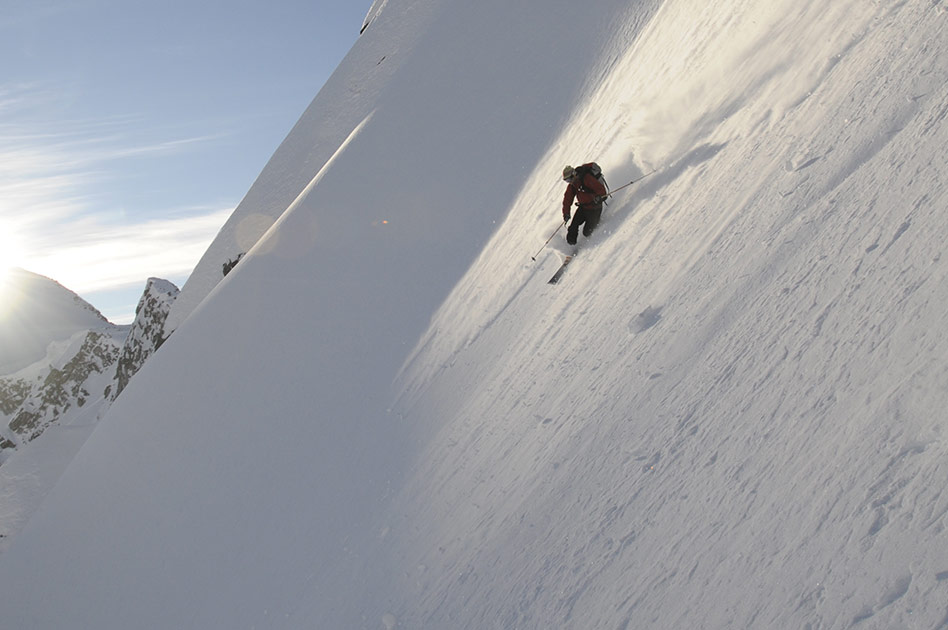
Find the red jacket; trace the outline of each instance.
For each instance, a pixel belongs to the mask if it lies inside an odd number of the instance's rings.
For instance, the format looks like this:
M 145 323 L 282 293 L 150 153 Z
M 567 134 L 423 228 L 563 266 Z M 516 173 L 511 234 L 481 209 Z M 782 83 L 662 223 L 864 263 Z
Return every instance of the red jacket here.
M 602 204 L 596 202 L 596 198 L 605 196 L 607 191 L 601 182 L 595 177 L 588 173 L 580 179 L 579 177 L 572 179 L 567 187 L 564 197 L 563 206 L 563 212 L 564 220 L 569 216 L 572 204 L 575 199 L 580 207 L 596 207 Z

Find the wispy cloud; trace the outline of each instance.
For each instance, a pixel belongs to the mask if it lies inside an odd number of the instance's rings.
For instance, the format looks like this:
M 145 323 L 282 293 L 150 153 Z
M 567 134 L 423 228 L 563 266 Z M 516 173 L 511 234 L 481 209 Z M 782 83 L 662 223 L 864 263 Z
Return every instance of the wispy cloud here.
M 18 29 L 55 16 L 65 14 L 69 12 L 79 10 L 80 6 L 72 6 L 68 3 L 56 2 L 49 0 L 33 0 L 29 2 L 13 2 L 5 5 L 3 13 L 0 17 L 0 30 Z
M 77 292 L 105 290 L 140 284 L 149 276 L 182 276 L 188 274 L 233 209 L 225 204 L 164 209 L 144 215 L 103 206 L 104 191 L 119 189 L 115 166 L 134 159 L 156 156 L 174 158 L 218 137 L 209 135 L 144 141 L 132 139 L 136 121 L 131 117 L 107 120 L 64 121 L 35 114 L 52 96 L 35 85 L 0 87 L 0 112 L 6 120 L 0 124 L 0 242 L 13 243 L 12 252 L 0 253 L 0 259 L 51 277 Z
M 80 293 L 139 286 L 150 276 L 179 277 L 188 275 L 233 210 L 229 208 L 194 208 L 191 215 L 151 221 L 135 224 L 109 225 L 94 217 L 86 217 L 74 221 L 55 233 L 33 235 L 33 250 L 25 256 L 26 267 L 32 271 L 52 277 L 69 288 Z

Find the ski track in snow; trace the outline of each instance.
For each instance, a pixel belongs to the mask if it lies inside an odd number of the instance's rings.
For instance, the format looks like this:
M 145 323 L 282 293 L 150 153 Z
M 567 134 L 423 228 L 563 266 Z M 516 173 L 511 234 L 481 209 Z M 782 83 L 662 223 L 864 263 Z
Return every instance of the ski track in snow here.
M 419 481 L 415 502 L 450 501 L 429 520 L 443 523 L 439 549 L 454 549 L 453 562 L 443 560 L 414 594 L 438 602 L 477 601 L 487 606 L 476 622 L 504 619 L 497 627 L 571 626 L 638 627 L 688 627 L 700 609 L 703 627 L 886 627 L 925 609 L 932 628 L 944 625 L 945 607 L 925 603 L 944 588 L 936 576 L 948 557 L 917 552 L 943 547 L 945 540 L 944 438 L 920 397 L 935 395 L 947 371 L 917 368 L 889 392 L 877 388 L 914 361 L 913 346 L 926 356 L 939 341 L 939 298 L 930 294 L 941 240 L 909 236 L 920 212 L 936 223 L 945 190 L 936 168 L 914 160 L 920 141 L 930 148 L 943 108 L 945 65 L 931 67 L 928 47 L 938 25 L 886 53 L 886 41 L 901 42 L 905 19 L 925 20 L 927 11 L 897 4 L 867 12 L 843 3 L 835 15 L 814 22 L 824 7 L 803 6 L 799 28 L 764 34 L 750 48 L 809 49 L 798 63 L 816 70 L 803 72 L 780 55 L 757 55 L 784 68 L 750 68 L 743 100 L 713 101 L 675 134 L 686 148 L 655 154 L 632 115 L 609 122 L 641 143 L 639 173 L 668 160 L 654 179 L 644 181 L 613 205 L 599 235 L 555 289 L 539 285 L 555 266 L 523 267 L 510 297 L 479 291 L 498 270 L 482 259 L 472 268 L 431 328 L 451 358 L 440 359 L 431 338 L 413 365 L 435 367 L 408 373 L 434 383 L 421 397 L 419 416 L 447 414 L 465 383 L 488 384 L 453 413 L 463 421 L 435 441 L 421 479 L 441 479 L 436 471 L 459 467 L 445 488 Z M 496 262 L 513 259 L 530 213 L 517 205 L 487 250 Z M 480 332 L 452 349 L 451 323 L 465 318 L 454 307 L 495 317 L 459 328 Z M 581 143 L 568 132 L 543 170 L 551 172 Z M 569 488 L 568 479 L 583 480 L 576 489 L 538 501 L 518 489 Z M 636 100 L 643 95 L 619 62 L 614 83 Z M 621 99 L 605 88 L 602 103 L 590 98 L 589 112 L 600 112 Z M 690 604 L 683 612 L 651 593 L 675 593 Z M 431 615 L 418 623 L 444 623 L 452 611 L 418 607 Z M 470 542 L 451 538 L 463 522 L 481 535 Z M 853 501 L 850 485 L 872 480 L 862 501 Z M 495 565 L 519 567 L 497 585 Z M 473 576 L 438 588 L 437 575 Z M 576 135 L 588 129 L 592 113 L 575 124 Z M 710 85 L 681 86 L 684 93 L 716 89 Z M 517 201 L 524 205 L 544 196 L 530 192 Z M 611 154 L 610 148 L 589 147 L 587 155 Z M 781 497 L 810 497 L 807 503 L 786 503 Z M 769 4 L 773 24 L 787 24 Z M 501 555 L 523 548 L 512 563 Z M 843 444 L 859 445 L 849 457 Z

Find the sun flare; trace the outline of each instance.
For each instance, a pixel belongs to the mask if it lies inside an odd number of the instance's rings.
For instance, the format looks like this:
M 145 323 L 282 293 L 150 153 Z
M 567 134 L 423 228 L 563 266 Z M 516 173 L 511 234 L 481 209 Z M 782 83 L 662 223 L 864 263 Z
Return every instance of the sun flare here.
M 21 251 L 18 245 L 16 237 L 12 234 L 0 223 L 0 296 L 4 294 L 4 289 L 10 276 L 11 271 L 20 264 L 21 256 Z

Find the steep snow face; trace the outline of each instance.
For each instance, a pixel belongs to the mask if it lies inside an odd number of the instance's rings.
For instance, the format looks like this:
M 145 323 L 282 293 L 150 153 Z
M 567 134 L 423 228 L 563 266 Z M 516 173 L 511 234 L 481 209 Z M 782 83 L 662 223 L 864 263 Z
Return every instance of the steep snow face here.
M 15 627 L 593 628 L 943 626 L 948 583 L 945 419 L 948 340 L 944 335 L 946 170 L 948 71 L 942 7 L 935 3 L 842 2 L 600 2 L 596 6 L 389 0 L 315 103 L 347 105 L 306 113 L 248 195 L 275 203 L 239 264 L 219 283 L 224 263 L 243 252 L 225 230 L 199 266 L 214 272 L 169 341 L 120 397 L 41 510 L 0 561 L 0 591 L 19 605 L 3 615 Z M 558 263 L 557 241 L 534 264 L 529 258 L 558 225 L 562 165 L 592 158 L 602 163 L 614 187 L 656 169 L 656 173 L 613 198 L 604 222 L 557 287 L 545 284 Z M 318 129 L 330 132 L 331 141 L 315 150 Z
M 605 28 L 627 12 L 626 2 L 605 2 L 597 13 L 570 3 L 549 21 L 536 19 L 537 6 L 493 2 L 473 4 L 390 0 L 333 78 L 274 157 L 252 194 L 279 201 L 276 221 L 189 317 L 116 401 L 47 502 L 0 561 L 0 590 L 12 597 L 26 596 L 45 563 L 24 559 L 49 535 L 58 541 L 44 551 L 59 569 L 43 588 L 54 606 L 23 605 L 10 615 L 11 623 L 111 627 L 146 624 L 191 627 L 298 625 L 313 613 L 304 604 L 314 592 L 325 604 L 318 626 L 357 627 L 386 613 L 387 567 L 355 588 L 340 574 L 359 575 L 370 559 L 361 551 L 385 532 L 378 519 L 427 435 L 425 423 L 401 421 L 389 411 L 394 376 L 441 303 L 506 213 L 532 167 L 549 146 L 582 96 L 589 68 L 599 67 Z M 240 251 L 226 248 L 224 232 L 203 264 L 217 279 Z M 318 116 L 314 107 L 325 101 L 338 107 Z M 76 511 L 67 532 L 60 532 L 63 517 Z M 77 562 L 61 562 L 66 548 Z M 304 166 L 309 150 L 321 153 Z M 318 144 L 325 129 L 333 141 Z M 99 605 L 106 591 L 112 605 Z
M 411 562 L 400 620 L 407 627 L 483 626 L 624 628 L 944 627 L 948 576 L 945 405 L 948 401 L 948 339 L 944 332 L 945 303 L 946 101 L 945 11 L 931 4 L 795 3 L 664 4 L 649 28 L 602 82 L 539 168 L 552 173 L 582 146 L 608 166 L 614 186 L 657 167 L 659 172 L 614 199 L 605 223 L 556 288 L 542 284 L 559 262 L 552 254 L 539 270 L 526 262 L 522 236 L 532 232 L 538 245 L 555 227 L 555 217 L 538 228 L 545 183 L 526 195 L 443 306 L 403 373 L 404 399 L 398 411 L 412 418 L 448 417 L 397 500 L 386 544 Z M 625 166 L 625 151 L 643 163 Z
M 189 277 L 166 323 L 166 335 L 176 330 L 244 254 L 249 251 L 321 171 L 350 135 L 378 105 L 382 95 L 400 86 L 390 87 L 440 7 L 439 1 L 423 0 L 409 3 L 408 7 L 382 12 L 385 2 L 372 5 L 363 28 L 375 20 L 373 37 L 364 37 L 345 58 L 272 157 Z

